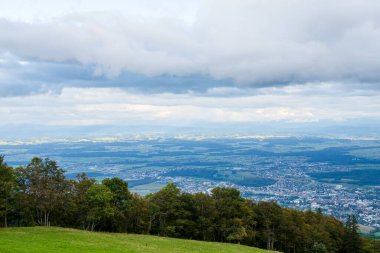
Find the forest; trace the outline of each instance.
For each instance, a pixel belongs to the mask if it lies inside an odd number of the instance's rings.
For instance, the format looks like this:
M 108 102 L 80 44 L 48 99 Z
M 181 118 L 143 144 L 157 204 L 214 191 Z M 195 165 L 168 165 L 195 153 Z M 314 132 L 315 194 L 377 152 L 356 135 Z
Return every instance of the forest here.
M 6 164 L 4 156 L 0 156 L 0 227 L 19 226 L 55 226 L 75 228 L 92 231 L 144 234 L 198 240 L 236 243 L 289 253 L 360 253 L 380 252 L 379 241 L 361 236 L 358 229 L 358 224 L 355 215 L 349 215 L 345 224 L 331 216 L 324 215 L 321 210 L 305 212 L 280 206 L 274 202 L 256 202 L 251 199 L 243 198 L 237 189 L 224 187 L 216 187 L 209 192 L 192 194 L 181 191 L 175 184 L 170 183 L 156 193 L 143 196 L 129 192 L 128 183 L 119 178 L 107 178 L 99 182 L 83 173 L 72 179 L 66 178 L 64 170 L 59 167 L 56 161 L 48 159 L 33 158 L 28 165 L 14 168 Z

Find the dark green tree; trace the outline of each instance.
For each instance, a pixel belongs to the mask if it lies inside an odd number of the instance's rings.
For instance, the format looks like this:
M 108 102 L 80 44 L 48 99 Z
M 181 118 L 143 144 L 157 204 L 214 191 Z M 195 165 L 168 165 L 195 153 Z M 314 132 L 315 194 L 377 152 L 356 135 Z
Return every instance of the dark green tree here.
M 96 226 L 100 224 L 105 220 L 109 219 L 113 217 L 115 213 L 115 207 L 112 205 L 113 195 L 109 188 L 102 184 L 93 184 L 88 190 L 86 196 L 88 203 L 88 211 L 86 215 L 86 222 L 85 229 L 87 230 L 94 231 Z
M 143 197 L 142 197 L 135 193 L 136 194 L 132 194 L 131 205 L 130 203 L 129 209 L 127 213 L 128 227 L 128 232 L 142 234 L 147 234 L 148 232 L 149 218 L 149 203 L 147 199 Z
M 71 197 L 70 208 L 68 216 L 68 223 L 75 227 L 79 227 L 85 230 L 92 228 L 88 221 L 88 215 L 90 211 L 90 205 L 88 196 L 88 192 L 92 186 L 96 183 L 96 180 L 92 178 L 88 178 L 86 174 L 82 173 L 77 175 L 76 180 L 72 180 L 72 185 L 70 193 Z
M 286 248 L 290 241 L 288 238 L 289 237 L 286 233 L 281 236 L 282 234 L 279 233 L 281 224 L 285 219 L 283 216 L 283 211 L 277 203 L 273 202 L 260 202 L 253 208 L 257 216 L 257 227 L 256 225 L 257 233 L 257 246 L 271 250 L 276 248 L 275 243 L 279 244 L 279 240 L 283 241 L 282 242 L 282 249 Z
M 236 217 L 229 220 L 229 232 L 226 239 L 230 242 L 237 242 L 239 245 L 241 241 L 247 237 L 247 234 L 246 229 L 242 220 L 242 219 Z
M 0 216 L 3 217 L 3 226 L 6 227 L 8 226 L 8 218 L 9 212 L 13 209 L 14 205 L 15 198 L 17 191 L 17 180 L 15 172 L 12 167 L 8 166 L 4 161 L 4 156 L 0 156 Z
M 310 252 L 315 253 L 328 253 L 327 248 L 325 245 L 326 244 L 315 242 L 317 243 L 314 243 L 312 247 L 312 251 Z
M 207 194 L 203 193 L 197 193 L 193 195 L 194 212 L 196 219 L 193 234 L 194 232 L 194 238 L 204 240 L 215 240 L 214 235 L 216 220 L 216 214 L 215 203 L 213 199 Z
M 244 199 L 241 197 L 240 193 L 237 189 L 224 187 L 217 187 L 212 190 L 212 197 L 215 203 L 216 217 L 218 221 L 215 227 L 215 234 L 218 241 L 234 241 L 239 242 L 244 238 L 246 234 L 246 230 L 243 223 L 242 219 L 245 214 L 245 212 L 250 210 L 246 208 Z
M 102 225 L 102 229 L 109 231 L 118 232 L 127 232 L 128 222 L 127 217 L 128 219 L 128 212 L 130 208 L 132 196 L 128 189 L 128 183 L 119 178 L 107 178 L 102 181 L 102 184 L 109 188 L 112 194 L 112 199 L 111 201 L 114 208 L 114 215 L 110 219 L 106 220 Z
M 180 214 L 183 204 L 181 200 L 181 192 L 179 188 L 174 184 L 170 183 L 153 195 L 149 196 L 150 208 L 150 226 L 151 232 L 159 235 L 168 236 L 177 236 L 177 229 L 176 224 L 177 220 L 180 216 Z
M 31 162 L 20 172 L 23 179 L 25 190 L 28 195 L 28 203 L 35 208 L 35 212 L 33 216 L 34 222 L 39 225 L 50 226 L 50 219 L 51 213 L 62 207 L 66 189 L 67 189 L 67 182 L 64 175 L 65 171 L 59 168 L 56 162 L 48 159 L 43 160 L 40 158 L 33 158 Z
M 345 231 L 343 245 L 343 252 L 346 253 L 361 253 L 362 251 L 362 240 L 359 233 L 359 227 L 356 216 L 354 215 L 349 215 L 346 222 L 345 227 Z

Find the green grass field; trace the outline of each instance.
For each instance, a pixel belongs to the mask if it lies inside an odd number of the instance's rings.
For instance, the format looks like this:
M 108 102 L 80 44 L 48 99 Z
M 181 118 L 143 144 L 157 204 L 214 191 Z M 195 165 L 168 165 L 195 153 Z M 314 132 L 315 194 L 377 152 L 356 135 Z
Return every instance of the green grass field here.
M 96 253 L 100 252 L 115 253 L 129 253 L 146 252 L 159 253 L 163 252 L 178 253 L 197 252 L 234 253 L 263 253 L 268 251 L 245 246 L 230 244 L 205 242 L 190 240 L 175 239 L 151 236 L 128 234 L 115 234 L 109 233 L 87 232 L 79 230 L 53 227 L 49 228 L 39 227 L 30 227 L 28 228 L 14 228 L 0 229 L 0 253 L 88 253 Z

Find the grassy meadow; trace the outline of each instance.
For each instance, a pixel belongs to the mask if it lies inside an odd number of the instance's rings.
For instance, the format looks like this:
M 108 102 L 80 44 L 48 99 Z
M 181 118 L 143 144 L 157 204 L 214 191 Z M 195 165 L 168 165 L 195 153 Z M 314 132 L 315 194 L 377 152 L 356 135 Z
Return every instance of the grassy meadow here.
M 100 252 L 115 253 L 135 253 L 139 252 L 156 253 L 185 253 L 189 252 L 206 253 L 212 252 L 219 253 L 263 253 L 268 251 L 240 245 L 220 243 L 216 243 L 187 240 L 142 235 L 128 234 L 117 234 L 93 232 L 89 232 L 78 230 L 53 227 L 48 228 L 44 227 L 29 227 L 27 228 L 14 228 L 0 229 L 0 253 L 88 253 L 96 253 Z

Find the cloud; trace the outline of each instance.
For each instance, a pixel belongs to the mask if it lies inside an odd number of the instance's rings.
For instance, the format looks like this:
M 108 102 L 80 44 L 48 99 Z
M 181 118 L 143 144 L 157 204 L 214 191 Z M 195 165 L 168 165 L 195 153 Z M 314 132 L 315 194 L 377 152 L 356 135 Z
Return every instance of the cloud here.
M 195 2 L 190 15 L 184 11 L 177 13 L 171 12 L 164 8 L 159 15 L 150 15 L 149 8 L 141 4 L 139 14 L 128 12 L 125 3 L 119 11 L 111 10 L 99 11 L 95 8 L 79 8 L 63 15 L 40 21 L 18 21 L 7 17 L 0 20 L 0 51 L 9 53 L 23 59 L 63 63 L 75 63 L 91 68 L 95 76 L 105 76 L 110 79 L 117 77 L 127 72 L 150 77 L 165 76 L 208 76 L 217 80 L 229 80 L 237 87 L 263 87 L 299 83 L 307 83 L 327 81 L 365 83 L 378 83 L 380 79 L 380 3 L 374 0 L 332 1 L 306 1 L 296 0 L 288 1 L 262 0 L 210 1 Z M 179 10 L 184 3 L 180 1 L 175 10 Z M 185 13 L 187 18 L 181 18 L 181 13 Z
M 139 94 L 127 92 L 118 88 L 64 88 L 61 94 L 38 94 L 26 97 L 14 97 L 0 98 L 2 124 L 18 124 L 63 125 L 69 126 L 82 125 L 160 125 L 178 126 L 187 125 L 192 126 L 223 123 L 240 124 L 249 124 L 261 122 L 310 122 L 331 121 L 335 122 L 359 119 L 379 119 L 380 93 L 375 93 L 371 96 L 363 96 L 354 94 L 339 97 L 322 94 L 309 94 L 306 98 L 303 92 L 298 93 L 288 92 L 289 89 L 301 89 L 291 86 L 277 89 L 283 90 L 274 93 L 268 92 L 267 87 L 259 94 L 236 97 L 200 96 L 188 94 L 174 94 L 170 93 L 152 94 Z
M 0 55 L 0 97 L 9 96 L 30 95 L 40 93 L 59 93 L 65 87 L 117 87 L 140 93 L 160 93 L 164 92 L 181 93 L 185 93 L 192 92 L 201 94 L 214 87 L 232 87 L 233 83 L 228 80 L 216 80 L 208 76 L 196 75 L 181 76 L 169 75 L 149 76 L 137 73 L 125 72 L 111 78 L 101 75 L 94 75 L 93 70 L 90 66 L 83 66 L 77 63 L 67 62 L 41 61 L 32 60 L 26 61 L 21 58 L 6 54 Z
M 141 126 L 213 126 L 223 128 L 227 124 L 249 128 L 255 124 L 267 124 L 265 130 L 288 123 L 316 125 L 326 122 L 357 122 L 364 130 L 366 122 L 374 119 L 376 128 L 380 114 L 380 2 L 372 0 L 358 1 L 328 0 L 255 0 L 153 1 L 112 0 L 106 1 L 75 0 L 59 1 L 36 0 L 32 5 L 29 1 L 17 0 L 2 6 L 0 17 L 0 106 L 1 126 L 9 125 L 34 126 Z

